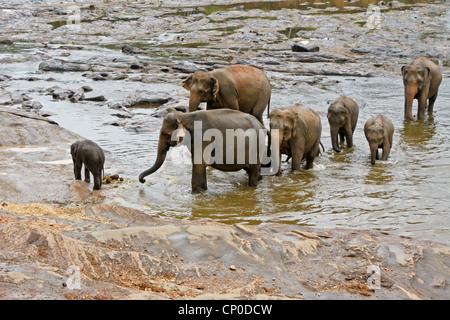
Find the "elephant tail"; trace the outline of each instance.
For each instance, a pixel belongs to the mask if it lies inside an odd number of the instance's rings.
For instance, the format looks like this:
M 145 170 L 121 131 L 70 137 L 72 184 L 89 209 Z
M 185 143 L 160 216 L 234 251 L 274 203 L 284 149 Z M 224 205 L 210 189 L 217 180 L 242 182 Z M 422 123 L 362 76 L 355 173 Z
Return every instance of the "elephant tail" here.
M 269 118 L 270 112 L 270 96 L 269 99 L 267 109 L 267 118 Z

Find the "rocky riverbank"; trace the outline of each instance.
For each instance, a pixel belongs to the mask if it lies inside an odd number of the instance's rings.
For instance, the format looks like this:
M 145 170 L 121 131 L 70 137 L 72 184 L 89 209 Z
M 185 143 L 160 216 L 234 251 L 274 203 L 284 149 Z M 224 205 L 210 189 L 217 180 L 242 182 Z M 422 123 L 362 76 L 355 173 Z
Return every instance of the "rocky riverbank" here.
M 1 108 L 0 160 L 0 193 L 2 197 L 0 211 L 0 299 L 310 299 L 359 298 L 370 299 L 448 299 L 448 285 L 450 249 L 447 245 L 429 241 L 422 241 L 383 232 L 340 228 L 332 229 L 309 228 L 297 225 L 265 224 L 254 226 L 240 224 L 228 225 L 212 222 L 198 222 L 152 216 L 137 210 L 113 204 L 102 204 L 102 199 L 120 191 L 110 184 L 98 191 L 92 191 L 88 183 L 73 180 L 69 150 L 70 142 L 81 138 L 40 116 L 29 117 L 29 112 L 13 112 L 8 108 Z
M 113 118 L 95 125 L 120 127 L 138 133 L 154 131 L 169 109 L 185 110 L 188 93 L 179 85 L 188 74 L 198 69 L 211 69 L 234 63 L 252 64 L 266 70 L 275 91 L 299 87 L 309 92 L 328 90 L 336 84 L 329 76 L 366 78 L 388 75 L 400 75 L 400 67 L 418 55 L 425 55 L 439 63 L 447 79 L 450 70 L 448 38 L 449 5 L 445 2 L 407 5 L 396 1 L 380 6 L 380 28 L 370 28 L 367 3 L 352 7 L 329 5 L 296 8 L 270 3 L 270 8 L 248 2 L 209 4 L 197 1 L 181 6 L 176 2 L 120 1 L 44 1 L 13 0 L 1 10 L 0 27 L 0 204 L 0 299 L 322 299 L 346 298 L 367 299 L 448 299 L 450 248 L 445 244 L 370 230 L 309 228 L 294 224 L 225 224 L 164 218 L 113 203 L 117 196 L 139 184 L 135 177 L 125 177 L 124 181 L 112 180 L 99 191 L 92 191 L 92 186 L 74 179 L 69 145 L 82 137 L 59 126 L 52 118 L 49 104 L 77 105 L 87 109 L 93 106 L 111 110 Z M 107 154 L 109 174 L 115 174 L 119 166 L 113 154 Z M 133 88 L 124 95 L 114 92 L 118 87 Z M 75 18 L 76 24 L 68 25 L 69 18 Z M 22 70 L 23 66 L 34 68 L 31 72 Z

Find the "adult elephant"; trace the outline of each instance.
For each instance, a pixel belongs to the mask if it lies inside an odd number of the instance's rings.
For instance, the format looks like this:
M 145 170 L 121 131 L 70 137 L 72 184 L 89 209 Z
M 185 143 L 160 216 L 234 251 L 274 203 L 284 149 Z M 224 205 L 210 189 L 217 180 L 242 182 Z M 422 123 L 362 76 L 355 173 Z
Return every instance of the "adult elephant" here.
M 81 174 L 82 164 L 85 168 L 85 181 L 89 183 L 90 181 L 90 173 L 92 173 L 94 180 L 94 189 L 99 190 L 102 185 L 102 179 L 103 175 L 105 158 L 103 150 L 94 142 L 90 140 L 85 140 L 74 142 L 71 146 L 71 153 L 73 161 L 75 179 L 81 180 Z
M 313 162 L 315 158 L 319 153 L 319 149 L 322 129 L 320 117 L 315 111 L 310 108 L 299 103 L 296 103 L 291 106 L 273 110 L 270 114 L 270 118 L 271 142 L 278 141 L 279 145 L 279 150 L 271 150 L 272 153 L 277 151 L 279 159 L 279 165 L 277 175 L 281 175 L 281 154 L 285 154 L 292 158 L 292 170 L 300 170 L 301 160 L 306 157 L 306 162 L 305 169 L 309 169 L 313 167 Z
M 341 144 L 345 139 L 349 148 L 353 146 L 353 134 L 357 124 L 359 108 L 356 102 L 352 99 L 345 96 L 341 96 L 333 101 L 329 106 L 327 116 L 330 127 L 331 140 L 333 149 L 337 152 L 342 152 L 339 147 L 338 136 L 339 135 Z
M 423 119 L 425 116 L 425 111 L 427 108 L 430 115 L 432 113 L 435 101 L 437 97 L 439 86 L 442 80 L 442 73 L 439 67 L 435 63 L 424 57 L 418 57 L 409 64 L 401 68 L 405 92 L 404 118 L 408 120 L 414 120 L 417 118 L 412 115 L 412 107 L 414 98 L 418 100 L 418 108 L 417 119 Z
M 207 102 L 207 110 L 227 108 L 241 111 L 253 115 L 262 123 L 262 115 L 266 107 L 270 108 L 271 86 L 269 80 L 262 70 L 248 65 L 233 65 L 227 67 L 218 69 L 211 71 L 197 71 L 186 78 L 183 82 L 183 87 L 190 92 L 189 109 L 190 112 L 196 111 L 201 102 Z
M 142 172 L 138 178 L 141 183 L 145 182 L 144 178 L 158 170 L 164 162 L 169 148 L 183 142 L 192 153 L 192 193 L 198 193 L 207 189 L 206 167 L 210 166 L 223 171 L 237 171 L 244 169 L 249 176 L 248 185 L 255 188 L 260 177 L 260 171 L 263 152 L 266 152 L 265 141 L 267 130 L 254 116 L 235 110 L 221 109 L 208 111 L 203 110 L 189 113 L 175 112 L 169 113 L 164 119 L 160 132 L 156 161 L 152 167 Z

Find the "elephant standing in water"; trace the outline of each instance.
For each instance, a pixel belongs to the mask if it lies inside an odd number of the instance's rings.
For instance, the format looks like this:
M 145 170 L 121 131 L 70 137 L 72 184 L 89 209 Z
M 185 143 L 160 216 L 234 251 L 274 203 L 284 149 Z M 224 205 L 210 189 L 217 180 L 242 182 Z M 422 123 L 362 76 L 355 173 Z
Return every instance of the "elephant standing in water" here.
M 89 183 L 90 181 L 90 171 L 94 177 L 94 189 L 99 190 L 102 185 L 102 179 L 104 170 L 104 166 L 105 158 L 103 150 L 94 142 L 90 140 L 84 140 L 82 141 L 77 141 L 71 145 L 71 153 L 73 161 L 74 167 L 74 171 L 75 179 L 81 180 L 81 174 L 82 164 L 85 168 L 85 181 Z
M 142 172 L 138 178 L 141 183 L 145 182 L 144 178 L 158 170 L 164 162 L 169 148 L 183 142 L 192 153 L 192 193 L 198 193 L 207 189 L 206 167 L 210 166 L 223 171 L 237 171 L 244 169 L 249 176 L 248 185 L 255 188 L 260 177 L 260 173 L 262 154 L 266 152 L 265 141 L 267 130 L 254 116 L 236 110 L 220 109 L 221 110 L 199 111 L 186 113 L 178 112 L 169 113 L 164 119 L 160 132 L 156 162 L 152 167 Z
M 349 148 L 353 146 L 353 134 L 357 124 L 359 108 L 356 102 L 352 99 L 345 96 L 341 96 L 333 101 L 329 106 L 327 116 L 330 127 L 330 132 L 333 149 L 337 152 L 341 152 L 339 145 L 338 136 L 339 134 L 341 144 L 345 139 Z
M 201 102 L 207 102 L 207 110 L 226 108 L 229 109 L 239 110 L 243 112 L 252 114 L 262 123 L 262 115 L 265 109 L 270 106 L 271 88 L 269 80 L 262 70 L 248 65 L 234 65 L 218 69 L 211 71 L 197 71 L 193 74 L 188 76 L 183 82 L 183 87 L 190 92 L 189 109 L 190 112 L 196 111 Z
M 378 149 L 381 148 L 383 149 L 381 160 L 387 160 L 392 146 L 393 140 L 394 126 L 390 119 L 383 115 L 379 115 L 371 117 L 365 124 L 364 129 L 365 135 L 370 147 L 371 155 L 371 164 L 375 166 L 375 160 L 379 158 Z
M 322 129 L 320 117 L 315 111 L 310 108 L 299 103 L 297 103 L 291 106 L 273 110 L 269 115 L 271 135 L 270 138 L 271 142 L 278 140 L 279 144 L 279 150 L 272 150 L 272 153 L 277 151 L 280 160 L 277 175 L 281 175 L 281 154 L 285 154 L 292 158 L 292 170 L 300 170 L 301 161 L 306 156 L 306 162 L 305 169 L 312 168 L 314 159 L 319 153 L 319 149 Z
M 438 89 L 442 79 L 442 73 L 439 67 L 435 63 L 424 57 L 419 57 L 409 64 L 401 68 L 405 92 L 404 118 L 408 120 L 414 120 L 417 118 L 412 116 L 412 106 L 414 98 L 418 100 L 418 108 L 417 119 L 423 119 L 425 116 L 425 111 L 427 108 L 430 115 L 433 111 L 434 104 L 438 94 Z M 428 107 L 427 104 L 427 98 L 428 100 Z

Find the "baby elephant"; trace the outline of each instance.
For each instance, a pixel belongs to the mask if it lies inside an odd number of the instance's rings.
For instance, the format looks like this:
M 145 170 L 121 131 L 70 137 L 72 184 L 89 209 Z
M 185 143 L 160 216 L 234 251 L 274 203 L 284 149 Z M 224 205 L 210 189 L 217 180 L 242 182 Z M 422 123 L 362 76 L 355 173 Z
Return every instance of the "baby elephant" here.
M 339 135 L 341 144 L 345 138 L 348 147 L 353 147 L 353 134 L 358 120 L 359 108 L 356 102 L 352 99 L 345 96 L 341 96 L 333 101 L 329 107 L 327 116 L 330 127 L 331 140 L 333 148 L 337 152 L 342 152 L 339 147 L 338 136 Z
M 322 128 L 319 115 L 312 109 L 299 103 L 297 103 L 291 106 L 273 110 L 270 114 L 271 143 L 278 140 L 279 144 L 279 150 L 273 150 L 273 152 L 277 152 L 280 160 L 277 175 L 281 175 L 281 154 L 285 154 L 292 158 L 292 170 L 300 170 L 301 160 L 306 157 L 306 162 L 305 169 L 309 169 L 313 167 L 313 162 L 315 158 L 319 153 L 319 148 Z
M 81 180 L 81 172 L 82 166 L 84 163 L 85 171 L 85 181 L 90 183 L 90 171 L 94 177 L 94 190 L 100 190 L 102 183 L 102 179 L 104 167 L 105 158 L 103 150 L 94 142 L 89 140 L 84 140 L 82 141 L 77 141 L 71 145 L 71 153 L 73 161 L 74 167 L 74 171 L 75 179 Z
M 394 129 L 393 123 L 385 116 L 380 114 L 371 118 L 365 123 L 364 130 L 367 141 L 368 141 L 371 153 L 371 161 L 372 165 L 375 165 L 375 159 L 379 160 L 378 147 L 383 149 L 381 160 L 387 160 L 392 146 Z

